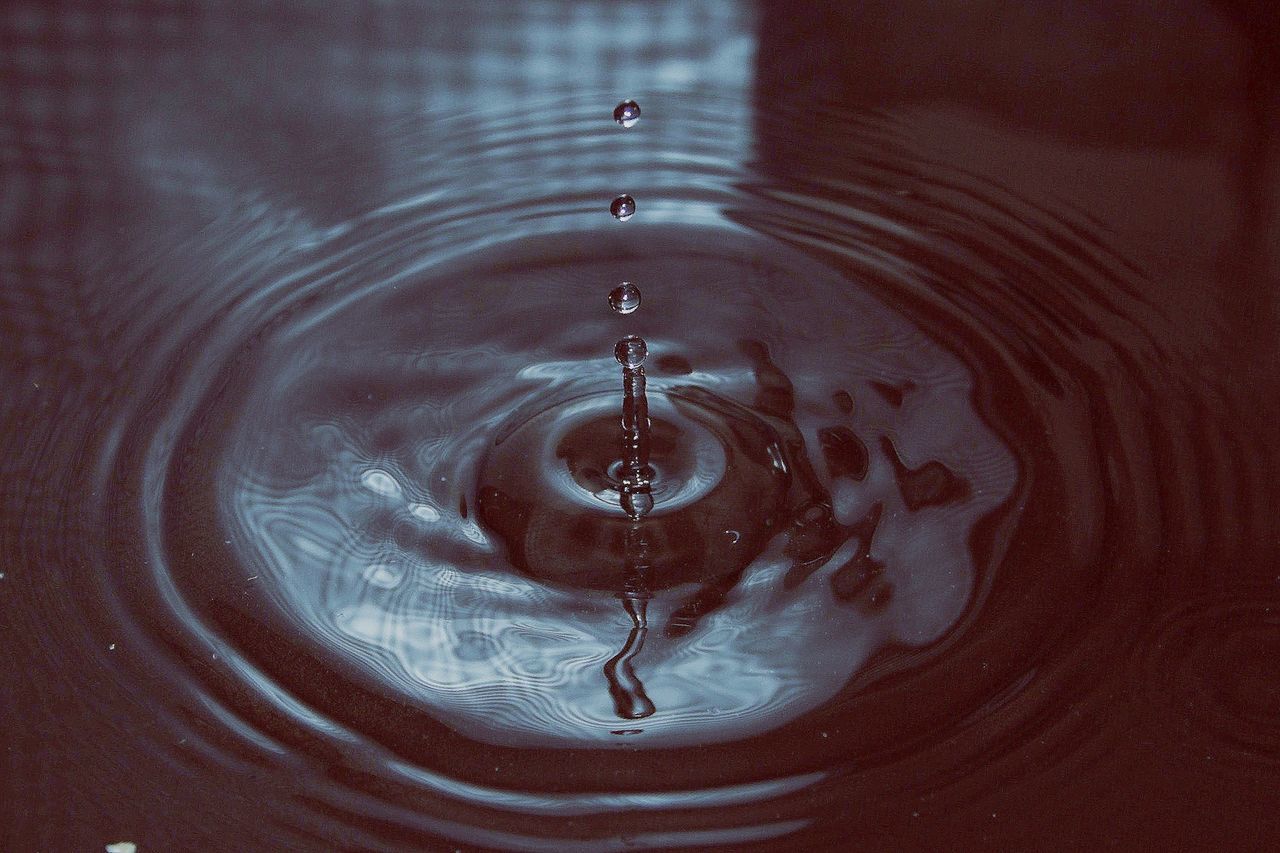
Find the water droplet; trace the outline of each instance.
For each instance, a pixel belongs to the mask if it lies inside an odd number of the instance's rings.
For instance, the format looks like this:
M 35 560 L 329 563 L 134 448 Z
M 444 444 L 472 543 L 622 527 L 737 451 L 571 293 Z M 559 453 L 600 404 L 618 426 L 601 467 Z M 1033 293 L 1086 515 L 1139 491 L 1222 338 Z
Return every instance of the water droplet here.
M 632 217 L 636 211 L 636 203 L 633 197 L 628 194 L 622 194 L 613 200 L 610 207 L 610 211 L 614 217 L 621 221 L 626 221 Z
M 620 125 L 625 128 L 629 128 L 635 125 L 639 121 L 641 114 L 641 110 L 639 105 L 635 100 L 629 99 L 623 101 L 616 106 L 613 113 L 614 120 Z
M 616 313 L 624 315 L 632 313 L 640 307 L 641 295 L 639 288 L 629 282 L 624 282 L 611 291 L 608 298 L 611 309 Z
M 647 515 L 654 508 L 654 499 L 650 491 L 638 491 L 634 492 L 623 492 L 620 496 L 620 505 L 630 518 L 637 520 Z
M 617 342 L 615 349 L 615 358 L 624 368 L 636 369 L 642 366 L 647 356 L 647 344 L 641 337 L 634 335 L 628 335 Z

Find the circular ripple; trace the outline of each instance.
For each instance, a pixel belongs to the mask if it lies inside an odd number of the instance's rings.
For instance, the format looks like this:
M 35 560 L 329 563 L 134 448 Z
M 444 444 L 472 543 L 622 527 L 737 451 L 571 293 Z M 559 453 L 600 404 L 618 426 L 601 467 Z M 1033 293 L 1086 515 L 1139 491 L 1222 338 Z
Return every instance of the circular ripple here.
M 1126 690 L 1115 650 L 1132 648 L 1158 602 L 1265 538 L 1272 519 L 1250 462 L 1275 460 L 1274 438 L 1239 434 L 1240 411 L 1263 404 L 1204 360 L 1131 283 L 1139 273 L 1098 239 L 1094 225 L 938 163 L 884 117 L 822 112 L 840 182 L 808 174 L 802 157 L 763 169 L 742 164 L 742 127 L 726 126 L 712 97 L 665 103 L 655 135 L 637 127 L 621 160 L 594 105 L 562 105 L 545 124 L 475 117 L 443 134 L 406 132 L 391 146 L 405 157 L 378 206 L 323 224 L 262 201 L 167 253 L 147 253 L 127 280 L 143 303 L 105 303 L 105 322 L 123 329 L 112 369 L 128 367 L 131 389 L 68 416 L 97 421 L 101 438 L 74 452 L 96 461 L 96 476 L 66 483 L 46 528 L 90 527 L 76 560 L 51 559 L 46 607 L 94 644 L 110 630 L 139 656 L 126 678 L 157 707 L 139 736 L 172 762 L 290 780 L 263 793 L 264 824 L 333 839 L 359 823 L 383 846 L 424 839 L 532 849 L 606 849 L 663 821 L 665 845 L 759 840 L 799 831 L 830 842 L 897 812 L 905 793 L 943 805 L 1028 773 L 1069 773 L 1071 756 L 1126 736 L 1108 727 L 1105 696 Z M 611 348 L 620 331 L 600 295 L 624 278 L 645 290 L 645 309 L 625 321 L 652 344 L 650 386 L 656 395 L 713 395 L 770 422 L 808 495 L 741 568 L 654 591 L 643 631 L 613 592 L 547 581 L 516 567 L 505 542 L 476 517 L 482 466 L 497 434 L 548 406 L 618 390 Z M 1243 755 L 1265 753 L 1267 700 L 1246 674 L 1229 679 L 1190 649 L 1184 684 L 1215 684 L 1214 720 L 1243 719 Z M 606 670 L 642 644 L 629 664 L 656 710 L 639 720 L 619 717 Z M 645 175 L 644 219 L 618 229 L 600 207 L 633 168 Z M 782 114 L 759 128 L 761 150 L 798 143 Z M 726 526 L 724 549 L 750 540 L 752 530 Z M 727 478 L 712 461 L 705 487 Z
M 1161 619 L 1141 661 L 1143 700 L 1160 713 L 1158 730 L 1193 753 L 1196 759 L 1207 764 L 1217 762 L 1239 772 L 1243 768 L 1271 775 L 1280 764 L 1280 599 L 1264 595 L 1257 597 L 1215 597 L 1186 604 Z
M 171 570 L 181 585 L 209 582 L 210 567 L 193 538 L 233 542 L 232 572 L 254 577 L 302 638 L 368 682 L 470 737 L 510 748 L 604 745 L 657 749 L 731 741 L 769 731 L 830 699 L 870 656 L 890 643 L 918 646 L 934 642 L 956 621 L 973 592 L 976 568 L 966 544 L 975 523 L 1006 499 L 1017 476 L 1012 458 L 969 405 L 971 381 L 964 368 L 900 318 L 803 256 L 778 249 L 730 232 L 649 232 L 637 238 L 625 265 L 648 280 L 673 280 L 677 269 L 706 286 L 680 294 L 680 310 L 664 318 L 652 348 L 689 362 L 689 374 L 651 378 L 658 426 L 692 420 L 656 458 L 659 492 L 667 476 L 707 495 L 685 504 L 680 484 L 642 525 L 654 593 L 646 608 L 653 633 L 631 665 L 657 710 L 640 727 L 623 725 L 606 668 L 628 643 L 633 622 L 616 598 L 625 581 L 624 515 L 593 507 L 570 518 L 563 507 L 586 499 L 580 486 L 558 482 L 569 424 L 598 410 L 601 386 L 617 388 L 607 323 L 574 308 L 621 259 L 607 245 L 593 258 L 582 236 L 497 247 L 381 289 L 254 339 L 175 451 L 166 507 Z M 744 337 L 757 323 L 755 312 L 720 297 L 725 282 L 749 282 L 754 299 L 810 300 L 801 317 L 838 303 L 853 321 L 820 351 L 778 338 L 772 347 Z M 823 457 L 822 430 L 846 431 L 867 458 L 855 471 Z M 534 276 L 555 283 L 534 306 L 502 301 Z M 911 385 L 914 406 L 895 407 L 874 389 L 873 381 Z M 837 380 L 857 403 L 852 418 L 830 401 Z M 801 269 L 807 272 L 808 294 L 789 294 L 782 283 Z M 948 484 L 902 488 L 932 466 Z M 508 473 L 519 488 L 495 496 L 493 467 Z M 556 564 L 557 557 L 596 571 L 589 582 Z M 270 671 L 275 642 L 247 652 Z M 564 318 L 556 335 L 532 313 Z M 491 307 L 468 316 L 453 302 Z M 720 476 L 692 477 L 701 461 Z M 836 376 L 819 366 L 830 359 L 844 366 Z M 571 255 L 571 265 L 537 259 Z M 529 419 L 520 411 L 549 406 Z

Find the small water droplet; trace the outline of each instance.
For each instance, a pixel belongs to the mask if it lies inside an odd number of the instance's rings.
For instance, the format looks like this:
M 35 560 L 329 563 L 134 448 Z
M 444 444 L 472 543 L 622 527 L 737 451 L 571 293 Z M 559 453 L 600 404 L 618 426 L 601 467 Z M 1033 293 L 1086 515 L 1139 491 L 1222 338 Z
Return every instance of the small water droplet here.
M 608 298 L 611 309 L 616 313 L 624 315 L 632 313 L 640 307 L 641 295 L 639 288 L 629 282 L 624 282 L 611 291 Z
M 646 516 L 654 508 L 654 499 L 651 493 L 647 491 L 623 492 L 620 497 L 621 506 L 630 518 L 638 520 Z
M 610 207 L 610 211 L 614 217 L 621 221 L 627 221 L 636 213 L 636 203 L 633 197 L 628 194 L 622 194 L 613 200 Z
M 629 99 L 623 101 L 616 106 L 613 113 L 613 117 L 616 123 L 625 128 L 629 128 L 635 125 L 639 121 L 641 114 L 641 110 L 639 105 L 635 100 Z
M 647 356 L 647 344 L 641 337 L 634 335 L 628 335 L 617 342 L 615 349 L 615 358 L 620 365 L 629 369 L 637 369 L 642 366 Z

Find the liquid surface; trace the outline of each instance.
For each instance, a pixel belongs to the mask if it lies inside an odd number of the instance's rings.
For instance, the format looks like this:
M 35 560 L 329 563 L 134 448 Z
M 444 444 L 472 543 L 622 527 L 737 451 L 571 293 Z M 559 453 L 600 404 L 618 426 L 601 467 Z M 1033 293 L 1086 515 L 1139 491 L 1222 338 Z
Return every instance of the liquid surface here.
M 1146 76 L 1090 59 L 1091 84 L 1034 114 L 1037 93 L 941 74 L 920 57 L 913 101 L 838 31 L 904 50 L 869 17 L 851 29 L 839 4 L 803 15 L 764 3 L 740 23 L 645 27 L 666 41 L 642 50 L 668 88 L 614 80 L 582 95 L 530 95 L 397 122 L 307 120 L 283 93 L 232 100 L 258 133 L 209 119 L 230 55 L 255 68 L 244 34 L 275 25 L 341 45 L 351 31 L 316 17 L 256 19 L 192 48 L 193 19 L 156 18 L 151 48 L 120 52 L 114 117 L 24 106 L 3 140 L 5 176 L 22 202 L 3 205 L 3 496 L 0 836 L 13 849 L 414 850 L 830 849 L 851 843 L 895 849 L 1214 846 L 1225 839 L 1265 847 L 1278 836 L 1280 602 L 1274 302 L 1270 118 L 1270 77 L 1244 62 L 1238 112 L 1214 113 L 1234 89 L 1190 46 L 1181 99 L 1138 98 Z M 6 53 L 28 91 L 93 92 L 74 72 L 95 20 L 18 10 L 4 24 L 28 50 Z M 644 365 L 648 512 L 627 512 L 623 371 Z M 261 68 L 297 62 L 298 103 L 318 109 L 361 81 L 282 47 Z M 1242 45 L 1218 18 L 1189 8 L 1186 26 L 1219 45 Z M 604 209 L 622 187 L 644 202 L 645 214 L 620 229 Z M 636 92 L 646 120 L 623 132 L 607 113 L 619 93 Z M 1188 39 L 1120 19 L 1156 57 Z M 600 304 L 624 280 L 644 290 L 644 310 L 628 313 Z M 759 40 L 752 95 L 735 65 L 737 37 Z M 1017 18 L 1007 21 L 1034 68 L 1046 50 Z M 383 34 L 458 30 L 410 14 Z M 959 42 L 977 37 L 962 21 L 933 21 Z M 679 33 L 725 33 L 699 54 Z M 77 147 L 104 122 L 113 126 L 92 155 Z M 688 82 L 690 55 L 713 87 Z M 281 138 L 306 140 L 301 161 Z
M 199 422 L 237 423 L 231 432 L 175 447 L 167 522 L 182 538 L 169 544 L 171 562 L 188 563 L 188 542 L 230 537 L 234 578 L 248 575 L 311 635 L 465 735 L 512 748 L 615 742 L 619 725 L 600 669 L 628 634 L 628 617 L 616 603 L 625 558 L 618 495 L 583 486 L 617 458 L 617 397 L 580 397 L 616 385 L 617 368 L 607 354 L 609 327 L 584 312 L 554 337 L 536 317 L 570 317 L 616 264 L 656 281 L 687 276 L 702 283 L 665 311 L 653 354 L 689 362 L 690 372 L 650 379 L 655 433 L 666 440 L 652 460 L 655 511 L 645 522 L 652 582 L 664 591 L 649 603 L 648 620 L 661 629 L 635 666 L 658 710 L 626 745 L 664 749 L 739 739 L 771 730 L 828 701 L 885 644 L 928 646 L 952 626 L 975 591 L 977 570 L 968 545 L 976 526 L 1011 496 L 1018 477 L 1014 457 L 971 407 L 972 377 L 917 330 L 805 257 L 763 244 L 731 232 L 694 237 L 697 251 L 678 234 L 636 234 L 624 256 L 563 267 L 514 250 L 491 267 L 475 258 L 357 300 L 345 312 L 322 308 L 323 324 L 293 324 L 279 341 L 235 358 L 262 377 L 204 407 Z M 749 335 L 755 313 L 719 297 L 727 286 L 762 301 L 788 292 L 781 277 L 800 274 L 808 287 L 787 297 L 802 327 L 780 329 L 771 355 Z M 819 352 L 785 343 L 813 326 L 811 317 L 836 304 L 847 323 Z M 557 282 L 535 307 L 500 299 L 539 279 Z M 573 448 L 574 426 L 585 423 L 605 453 Z M 885 400 L 872 382 L 913 389 L 899 407 Z M 638 367 L 644 343 L 624 338 L 618 360 Z M 542 239 L 537 250 L 557 256 L 583 240 Z M 854 413 L 842 413 L 830 398 L 836 386 L 855 396 Z M 875 571 L 883 599 L 865 598 L 860 574 Z M 843 435 L 856 449 L 825 447 L 821 435 Z M 211 584 L 207 553 L 189 573 Z M 468 305 L 493 305 L 460 324 Z M 465 273 L 466 291 L 446 287 Z

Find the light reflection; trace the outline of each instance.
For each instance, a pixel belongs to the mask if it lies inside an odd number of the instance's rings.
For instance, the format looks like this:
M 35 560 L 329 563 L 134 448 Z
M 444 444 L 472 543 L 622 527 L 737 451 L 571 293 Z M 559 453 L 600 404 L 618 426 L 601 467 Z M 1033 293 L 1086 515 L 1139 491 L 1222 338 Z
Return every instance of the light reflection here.
M 377 309 L 341 319 L 342 326 L 285 341 L 268 359 L 281 367 L 257 386 L 221 470 L 224 522 L 235 528 L 242 557 L 274 599 L 320 641 L 469 738 L 520 748 L 625 744 L 636 749 L 724 742 L 768 731 L 825 703 L 885 644 L 928 645 L 957 621 L 974 591 L 975 569 L 968 542 L 976 523 L 1008 497 L 1018 476 L 1015 461 L 973 409 L 971 376 L 957 360 L 883 305 L 837 282 L 843 326 L 825 350 L 777 348 L 774 359 L 795 384 L 795 419 L 838 522 L 849 526 L 872 514 L 879 522 L 847 540 L 798 584 L 787 580 L 796 560 L 786 552 L 794 532 L 778 531 L 720 603 L 681 632 L 668 632 L 696 586 L 659 589 L 628 613 L 613 594 L 558 588 L 512 572 L 499 546 L 465 509 L 485 447 L 511 412 L 533 412 L 614 379 L 611 360 L 565 358 L 558 339 L 523 338 L 514 345 L 502 336 L 520 336 L 519 324 L 499 313 L 466 329 L 483 355 L 467 359 L 465 341 L 452 341 L 445 292 L 436 287 L 431 316 Z M 758 390 L 732 339 L 738 316 L 750 319 L 753 306 L 720 300 L 716 286 L 687 294 L 688 305 L 667 323 L 668 340 L 707 340 L 696 374 L 727 397 L 750 402 Z M 868 459 L 863 479 L 829 477 L 817 431 L 841 419 L 866 441 Z M 903 471 L 940 463 L 969 485 L 962 498 L 911 509 L 903 496 Z M 866 559 L 891 596 L 858 599 L 836 595 L 837 575 Z M 325 389 L 373 376 L 379 387 L 409 389 L 373 406 L 356 394 L 348 405 Z M 512 288 L 501 275 L 469 282 L 466 303 Z M 552 316 L 577 297 L 569 286 L 544 298 L 537 310 Z M 826 311 L 821 268 L 813 267 L 811 295 L 815 317 Z M 910 398 L 894 405 L 875 383 L 911 384 Z M 432 341 L 446 356 L 431 360 L 395 340 Z M 830 395 L 837 380 L 854 402 L 851 415 L 833 408 Z M 601 672 L 632 686 L 623 708 Z M 377 435 L 396 435 L 395 444 L 373 450 Z

